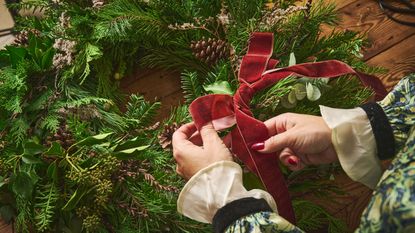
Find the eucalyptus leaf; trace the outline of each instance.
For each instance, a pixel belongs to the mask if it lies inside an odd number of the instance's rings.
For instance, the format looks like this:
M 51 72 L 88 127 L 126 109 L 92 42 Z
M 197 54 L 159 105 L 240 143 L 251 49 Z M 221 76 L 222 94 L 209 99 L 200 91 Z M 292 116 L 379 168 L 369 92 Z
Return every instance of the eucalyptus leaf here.
M 232 95 L 233 93 L 233 92 L 229 83 L 230 82 L 224 81 L 218 81 L 208 85 L 204 85 L 203 87 L 205 90 L 214 94 L 225 94 Z
M 296 62 L 296 58 L 294 52 L 292 52 L 290 53 L 289 62 L 289 66 L 292 66 L 298 64 Z
M 288 99 L 288 95 L 285 96 L 281 98 L 281 102 L 280 102 L 283 107 L 286 108 L 291 109 L 289 108 L 293 108 L 297 105 L 295 104 L 290 103 Z
M 295 90 L 291 90 L 287 97 L 289 103 L 295 105 L 297 104 L 297 100 Z
M 307 83 L 306 88 L 307 93 L 307 97 L 310 101 L 314 101 L 318 100 L 321 96 L 321 93 L 319 89 L 315 86 L 309 83 Z
M 301 83 L 298 83 L 293 86 L 295 94 L 297 100 L 301 100 L 305 98 L 307 96 L 306 87 L 305 85 Z

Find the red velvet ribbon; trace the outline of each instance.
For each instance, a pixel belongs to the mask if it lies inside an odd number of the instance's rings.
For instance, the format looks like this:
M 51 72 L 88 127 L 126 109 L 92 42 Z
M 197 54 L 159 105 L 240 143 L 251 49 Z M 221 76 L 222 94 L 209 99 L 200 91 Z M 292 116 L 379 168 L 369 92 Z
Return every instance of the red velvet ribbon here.
M 273 33 L 252 33 L 248 53 L 243 57 L 238 77 L 240 85 L 234 96 L 218 94 L 209 95 L 198 98 L 191 103 L 189 110 L 199 131 L 207 122 L 212 122 L 216 130 L 228 128 L 236 124 L 235 128 L 230 132 L 231 144 L 231 151 L 253 172 L 258 176 L 267 190 L 273 197 L 277 204 L 279 214 L 290 222 L 295 224 L 295 217 L 288 189 L 279 167 L 278 159 L 274 153 L 263 154 L 251 149 L 252 144 L 266 141 L 270 136 L 264 123 L 254 118 L 249 106 L 251 100 L 255 93 L 274 84 L 280 80 L 290 76 L 314 78 L 332 78 L 349 74 L 358 76 L 364 85 L 372 87 L 376 94 L 376 100 L 382 99 L 387 93 L 380 80 L 375 77 L 355 71 L 345 63 L 334 60 L 320 62 L 300 64 L 284 68 L 272 69 L 279 61 L 270 59 L 273 51 Z

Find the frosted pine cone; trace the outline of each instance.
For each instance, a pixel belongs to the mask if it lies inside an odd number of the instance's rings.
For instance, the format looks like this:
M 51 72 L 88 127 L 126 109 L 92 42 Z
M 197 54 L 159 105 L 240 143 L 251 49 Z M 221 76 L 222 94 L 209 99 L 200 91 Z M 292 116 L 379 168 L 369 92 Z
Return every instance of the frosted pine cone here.
M 27 30 L 23 30 L 19 32 L 15 35 L 15 39 L 13 43 L 14 45 L 19 46 L 27 46 L 29 41 L 29 35 L 32 34 L 36 36 L 40 36 L 41 34 L 41 32 L 39 30 L 35 29 L 31 29 Z
M 73 54 L 75 50 L 75 48 L 76 42 L 60 38 L 56 39 L 53 48 L 57 49 L 59 51 L 54 55 L 53 60 L 53 66 L 58 69 L 62 69 L 63 67 L 67 65 L 71 65 L 73 61 Z
M 229 55 L 229 48 L 228 44 L 224 41 L 220 39 L 212 38 L 207 39 L 207 40 L 203 37 L 201 40 L 197 41 L 192 41 L 190 46 L 192 50 L 194 55 L 200 60 L 208 64 L 212 65 L 217 63 L 220 59 L 227 58 Z
M 102 7 L 105 3 L 105 1 L 103 0 L 92 0 L 93 8 L 97 8 L 98 9 Z

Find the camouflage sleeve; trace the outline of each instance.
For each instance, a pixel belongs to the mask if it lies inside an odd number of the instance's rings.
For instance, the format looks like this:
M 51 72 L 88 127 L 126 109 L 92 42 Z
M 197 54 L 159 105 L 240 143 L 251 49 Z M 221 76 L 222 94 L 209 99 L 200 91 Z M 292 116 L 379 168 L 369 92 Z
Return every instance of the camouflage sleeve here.
M 409 132 L 415 122 L 415 73 L 414 73 L 401 80 L 389 94 L 383 100 L 378 103 L 383 109 L 387 117 L 392 128 L 396 144 L 397 151 L 403 147 L 408 137 Z
M 259 213 L 252 214 L 241 218 L 237 220 L 225 230 L 225 233 L 232 233 L 236 232 L 241 233 L 255 233 L 259 232 L 268 233 L 299 233 L 303 232 L 302 230 L 293 225 L 277 214 L 273 212 L 257 212 Z
M 397 153 L 388 168 L 383 174 L 365 211 L 363 212 L 360 225 L 356 232 L 368 233 L 371 232 L 415 232 L 415 133 L 415 129 L 414 125 L 415 117 L 415 73 L 402 80 L 399 83 L 394 89 L 379 105 L 383 108 L 392 128 L 396 144 Z

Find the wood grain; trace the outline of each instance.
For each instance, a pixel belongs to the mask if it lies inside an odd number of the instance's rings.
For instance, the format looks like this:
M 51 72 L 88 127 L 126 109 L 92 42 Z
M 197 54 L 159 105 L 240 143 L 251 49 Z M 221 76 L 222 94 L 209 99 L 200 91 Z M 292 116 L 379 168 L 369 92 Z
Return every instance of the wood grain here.
M 405 39 L 415 34 L 415 28 L 402 25 L 395 22 L 389 19 L 380 8 L 376 1 L 358 0 L 344 7 L 340 11 L 340 17 L 342 20 L 340 28 L 347 30 L 352 30 L 360 32 L 362 34 L 366 35 L 371 45 L 364 50 L 364 59 L 367 60 L 388 49 Z M 407 16 L 401 15 L 397 15 L 397 18 L 402 19 L 408 18 Z
M 410 73 L 415 72 L 415 34 L 414 36 L 409 37 L 390 49 L 367 61 L 369 65 L 381 66 L 388 69 L 388 73 L 379 76 L 384 84 L 389 90 L 404 76 Z
M 157 70 L 150 69 L 146 70 L 140 70 L 122 80 L 121 84 L 121 88 L 125 94 L 140 94 L 144 96 L 146 100 L 153 101 L 161 101 L 162 105 L 156 120 L 161 120 L 169 116 L 170 110 L 174 107 L 178 105 L 183 102 L 183 95 L 181 90 L 180 79 L 180 74 L 176 72 L 172 72 Z
M 13 231 L 12 226 L 7 224 L 3 221 L 0 218 L 0 233 L 13 233 Z
M 342 8 L 356 1 L 357 0 L 328 0 L 327 2 L 335 3 L 336 4 L 336 8 L 341 11 L 341 7 Z

